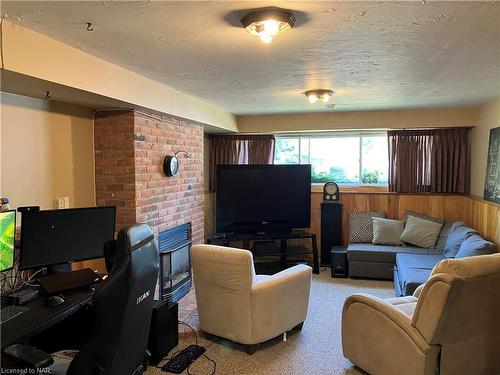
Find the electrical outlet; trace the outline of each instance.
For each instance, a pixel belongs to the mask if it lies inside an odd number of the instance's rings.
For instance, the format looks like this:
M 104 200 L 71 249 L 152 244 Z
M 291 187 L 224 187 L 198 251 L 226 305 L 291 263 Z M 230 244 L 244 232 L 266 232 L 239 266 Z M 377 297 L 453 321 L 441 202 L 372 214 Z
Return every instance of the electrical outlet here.
M 69 197 L 56 197 L 55 200 L 55 204 L 57 209 L 62 209 L 69 208 Z
M 57 209 L 63 209 L 64 207 L 64 199 L 60 197 L 56 197 L 55 200 L 55 205 Z

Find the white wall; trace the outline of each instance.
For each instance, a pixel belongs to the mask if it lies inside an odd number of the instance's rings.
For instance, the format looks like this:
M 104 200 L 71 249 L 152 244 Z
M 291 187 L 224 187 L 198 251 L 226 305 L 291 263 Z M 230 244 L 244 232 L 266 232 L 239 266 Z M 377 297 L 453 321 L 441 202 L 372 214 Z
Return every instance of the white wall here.
M 26 97 L 1 92 L 0 176 L 0 196 L 8 196 L 12 207 L 28 205 L 39 205 L 44 209 L 55 208 L 54 197 L 69 196 L 71 207 L 77 207 L 93 205 L 95 201 L 93 141 L 93 123 L 91 110 L 85 108 Z
M 472 129 L 471 138 L 471 176 L 470 191 L 472 195 L 483 197 L 484 193 L 484 188 L 489 138 L 490 129 L 497 127 L 500 127 L 500 98 L 485 104 L 480 109 L 478 125 Z

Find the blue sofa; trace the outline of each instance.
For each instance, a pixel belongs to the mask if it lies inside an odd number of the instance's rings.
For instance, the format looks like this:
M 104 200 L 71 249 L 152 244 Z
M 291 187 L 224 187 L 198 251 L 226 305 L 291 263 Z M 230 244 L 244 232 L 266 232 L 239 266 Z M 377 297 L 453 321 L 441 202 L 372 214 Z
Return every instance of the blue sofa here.
M 496 246 L 479 237 L 474 229 L 467 227 L 460 222 L 449 222 L 444 224 L 435 249 L 428 249 L 411 246 L 376 245 L 369 243 L 350 243 L 347 248 L 347 257 L 349 265 L 349 276 L 356 278 L 369 278 L 394 280 L 395 291 L 397 296 L 403 296 L 412 295 L 416 288 L 427 281 L 432 270 L 437 263 L 444 259 L 457 256 L 459 250 L 463 251 L 465 256 L 485 254 L 496 251 Z M 463 242 L 471 237 L 469 246 L 462 246 Z M 475 237 L 477 241 L 472 241 L 471 235 Z

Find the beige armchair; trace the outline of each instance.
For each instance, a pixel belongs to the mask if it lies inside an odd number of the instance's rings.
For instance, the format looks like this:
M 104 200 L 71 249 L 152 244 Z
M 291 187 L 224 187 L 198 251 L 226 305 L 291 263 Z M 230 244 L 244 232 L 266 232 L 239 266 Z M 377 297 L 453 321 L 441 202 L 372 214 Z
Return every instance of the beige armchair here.
M 309 266 L 298 265 L 271 276 L 255 274 L 252 253 L 246 250 L 210 245 L 196 245 L 191 248 L 191 257 L 200 328 L 205 332 L 246 345 L 245 350 L 251 355 L 255 350 L 255 344 L 261 343 L 299 326 L 306 320 L 312 271 Z
M 455 374 L 500 374 L 500 254 L 443 260 L 435 266 L 428 281 L 417 289 L 413 296 L 381 300 L 373 296 L 360 294 L 351 296 L 346 300 L 343 310 L 342 325 L 342 340 L 344 355 L 353 363 L 363 370 L 371 374 Z

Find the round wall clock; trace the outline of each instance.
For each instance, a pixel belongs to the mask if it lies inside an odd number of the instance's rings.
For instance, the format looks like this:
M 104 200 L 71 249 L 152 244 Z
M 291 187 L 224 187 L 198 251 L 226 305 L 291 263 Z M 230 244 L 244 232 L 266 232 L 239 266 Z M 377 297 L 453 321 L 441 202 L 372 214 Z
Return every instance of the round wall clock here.
M 323 188 L 323 200 L 327 202 L 335 202 L 339 201 L 339 189 L 338 185 L 334 182 L 333 181 L 325 183 L 325 184 Z
M 163 164 L 163 168 L 165 175 L 169 177 L 176 176 L 178 172 L 179 168 L 179 163 L 177 157 L 174 155 L 169 155 L 165 157 Z

